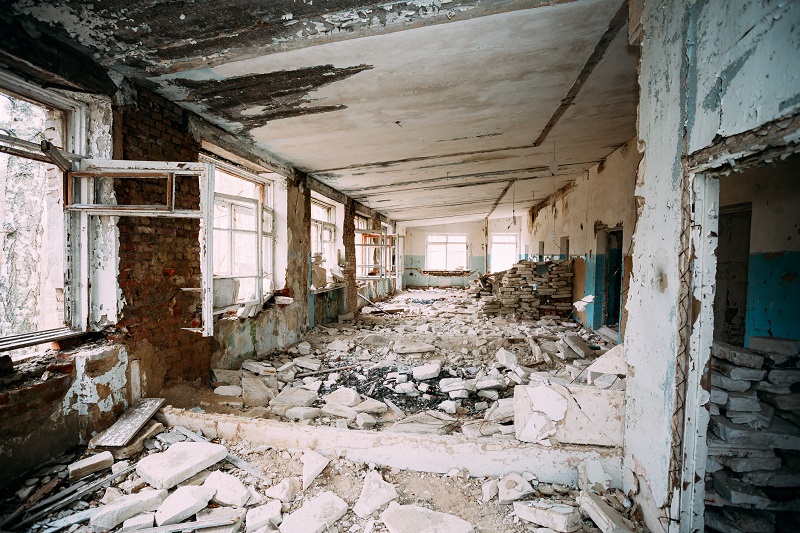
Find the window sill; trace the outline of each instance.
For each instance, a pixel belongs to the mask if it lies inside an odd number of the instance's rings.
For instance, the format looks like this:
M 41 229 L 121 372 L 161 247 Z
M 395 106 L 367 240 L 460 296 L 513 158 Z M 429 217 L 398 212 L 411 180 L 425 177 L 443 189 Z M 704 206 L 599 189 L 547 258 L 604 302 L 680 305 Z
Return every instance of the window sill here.
M 329 287 L 320 288 L 320 289 L 309 290 L 309 293 L 314 295 L 332 291 L 348 287 L 347 283 L 340 283 Z
M 84 332 L 65 327 L 56 329 L 40 331 L 36 332 L 4 337 L 0 339 L 0 352 L 16 349 L 28 347 L 55 341 L 76 337 L 84 334 Z

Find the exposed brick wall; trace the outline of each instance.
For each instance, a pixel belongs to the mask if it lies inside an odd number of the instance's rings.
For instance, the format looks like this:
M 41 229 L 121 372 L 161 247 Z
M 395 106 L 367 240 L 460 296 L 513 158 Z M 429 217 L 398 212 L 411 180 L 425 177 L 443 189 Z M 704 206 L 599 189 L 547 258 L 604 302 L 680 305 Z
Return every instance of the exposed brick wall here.
M 125 339 L 131 359 L 139 359 L 143 378 L 143 392 L 147 395 L 157 394 L 164 385 L 182 381 L 208 380 L 210 359 L 210 341 L 198 333 L 183 331 L 182 327 L 197 327 L 200 314 L 198 293 L 182 291 L 181 288 L 201 287 L 198 237 L 199 221 L 191 219 L 121 217 L 118 224 L 120 244 L 119 281 L 125 303 L 118 326 L 125 328 L 127 335 Z M 136 105 L 124 106 L 116 115 L 121 117 L 121 146 L 123 159 L 159 161 L 198 161 L 199 144 L 188 132 L 188 113 L 150 91 L 139 88 Z M 165 199 L 165 185 L 163 180 L 118 180 L 115 187 L 118 203 L 125 204 L 163 203 Z M 199 203 L 199 189 L 196 180 L 176 180 L 176 208 L 197 210 Z
M 347 266 L 343 273 L 347 283 L 347 313 L 351 312 L 355 313 L 357 311 L 358 301 L 356 281 L 356 261 L 355 238 L 355 202 L 349 198 L 345 208 L 345 213 L 343 225 L 343 243 L 345 250 L 345 259 Z

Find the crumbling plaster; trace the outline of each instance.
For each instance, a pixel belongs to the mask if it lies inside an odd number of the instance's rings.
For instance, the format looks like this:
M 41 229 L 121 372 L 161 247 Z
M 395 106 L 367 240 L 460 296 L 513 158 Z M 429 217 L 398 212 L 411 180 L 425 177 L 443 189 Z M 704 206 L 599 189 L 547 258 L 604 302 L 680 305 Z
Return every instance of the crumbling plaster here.
M 639 489 L 639 497 L 647 524 L 652 531 L 666 531 L 670 522 L 668 506 L 680 479 L 670 473 L 679 471 L 679 465 L 671 464 L 672 446 L 664 446 L 677 438 L 672 429 L 676 392 L 676 368 L 678 352 L 678 308 L 680 292 L 679 255 L 680 232 L 685 221 L 682 217 L 683 156 L 709 144 L 716 133 L 732 135 L 798 111 L 800 100 L 792 102 L 790 97 L 800 92 L 800 79 L 791 65 L 800 64 L 800 48 L 797 33 L 788 29 L 800 21 L 800 6 L 794 3 L 744 1 L 734 17 L 727 5 L 711 2 L 686 3 L 671 1 L 646 3 L 642 17 L 644 39 L 641 52 L 639 126 L 640 148 L 645 153 L 637 180 L 636 195 L 641 206 L 633 246 L 633 272 L 627 299 L 626 361 L 634 368 L 628 380 L 624 468 L 626 489 Z M 703 112 L 697 114 L 694 104 L 706 99 L 703 88 L 712 86 L 733 71 L 740 91 L 728 89 L 719 103 L 711 102 Z M 742 44 L 715 61 L 707 61 L 703 51 L 715 47 L 714 35 L 725 35 Z M 786 72 L 793 74 L 781 80 Z M 761 84 L 770 75 L 770 82 Z

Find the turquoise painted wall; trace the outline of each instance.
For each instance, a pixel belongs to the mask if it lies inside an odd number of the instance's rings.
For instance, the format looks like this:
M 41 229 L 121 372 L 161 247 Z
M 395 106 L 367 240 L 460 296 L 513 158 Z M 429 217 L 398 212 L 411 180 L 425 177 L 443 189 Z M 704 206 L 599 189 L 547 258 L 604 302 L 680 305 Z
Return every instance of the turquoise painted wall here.
M 745 326 L 745 345 L 748 345 L 750 336 L 768 336 L 800 339 L 800 274 L 800 252 L 780 252 L 750 254 L 748 270 L 747 311 Z
M 468 276 L 434 276 L 424 275 L 421 273 L 424 269 L 425 259 L 424 255 L 405 255 L 404 274 L 404 285 L 407 287 L 447 287 L 452 286 L 461 287 L 468 286 L 471 280 L 476 279 L 480 276 L 485 274 L 485 256 L 472 256 L 470 259 L 470 268 L 473 273 Z
M 592 254 L 583 256 L 586 267 L 584 291 L 584 296 L 594 295 L 594 301 L 586 306 L 586 321 L 585 326 L 594 329 L 601 327 L 602 323 L 603 308 L 606 295 L 605 294 L 604 279 L 605 273 L 606 259 L 605 255 L 601 254 L 596 255 Z

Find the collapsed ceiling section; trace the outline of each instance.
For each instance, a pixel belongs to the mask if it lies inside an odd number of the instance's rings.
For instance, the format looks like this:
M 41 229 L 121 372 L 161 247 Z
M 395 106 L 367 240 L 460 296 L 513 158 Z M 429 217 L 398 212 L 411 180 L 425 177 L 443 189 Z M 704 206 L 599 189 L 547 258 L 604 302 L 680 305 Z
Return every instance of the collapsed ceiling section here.
M 538 2 L 421 0 L 365 5 L 348 0 L 305 2 L 290 1 L 217 3 L 182 1 L 131 3 L 115 0 L 93 3 L 20 0 L 14 8 L 40 26 L 49 25 L 110 68 L 140 81 L 226 130 L 248 138 L 286 162 L 397 221 L 518 215 L 585 171 L 634 136 L 637 96 L 636 53 L 627 47 L 624 1 L 590 0 Z M 554 158 L 558 163 L 556 177 L 549 171 Z

